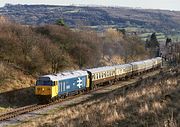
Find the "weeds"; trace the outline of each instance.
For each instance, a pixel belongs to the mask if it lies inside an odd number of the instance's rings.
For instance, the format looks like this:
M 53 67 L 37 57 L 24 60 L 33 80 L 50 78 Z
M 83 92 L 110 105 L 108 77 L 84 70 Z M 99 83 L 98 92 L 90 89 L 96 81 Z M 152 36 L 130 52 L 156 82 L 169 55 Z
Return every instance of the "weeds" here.
M 153 83 L 151 78 L 150 80 L 151 84 L 144 84 L 144 82 L 140 85 L 133 89 L 129 89 L 125 94 L 121 95 L 122 90 L 111 93 L 106 95 L 105 99 L 101 99 L 93 100 L 83 104 L 61 110 L 54 112 L 54 114 L 49 115 L 42 118 L 39 118 L 27 124 L 30 126 L 66 126 L 70 127 L 89 126 L 114 126 L 129 127 L 144 126 L 178 127 L 180 118 L 179 111 L 179 105 L 180 103 L 178 99 L 180 97 L 178 93 L 180 89 L 178 82 L 178 78 L 171 77 L 169 78 L 166 77 L 161 79 L 159 78 L 153 79 Z

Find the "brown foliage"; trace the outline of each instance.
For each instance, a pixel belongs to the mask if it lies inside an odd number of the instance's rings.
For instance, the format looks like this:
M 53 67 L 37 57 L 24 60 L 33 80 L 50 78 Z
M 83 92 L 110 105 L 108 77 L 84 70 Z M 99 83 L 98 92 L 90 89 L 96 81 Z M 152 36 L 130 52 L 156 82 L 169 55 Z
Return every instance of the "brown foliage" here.
M 145 51 L 145 46 L 141 40 L 136 36 L 123 35 L 122 33 L 117 31 L 117 30 L 110 29 L 105 32 L 105 37 L 103 39 L 103 44 L 102 48 L 103 56 L 105 55 L 109 55 L 111 58 L 114 55 L 118 55 L 123 57 L 125 63 L 129 62 L 130 61 L 134 61 L 138 59 L 143 59 L 147 57 L 148 56 L 148 52 Z
M 16 24 L 8 23 L 6 24 L 0 25 L 0 59 L 3 61 L 7 61 L 15 64 L 27 72 L 33 74 L 40 74 L 52 72 L 55 73 L 62 70 L 66 67 L 70 67 L 73 65 L 78 65 L 79 68 L 96 67 L 101 66 L 100 60 L 104 58 L 102 56 L 106 55 L 110 56 L 117 55 L 123 56 L 125 60 L 137 58 L 136 56 L 144 56 L 145 53 L 144 46 L 140 40 L 136 37 L 125 37 L 121 33 L 111 29 L 106 32 L 103 37 L 98 36 L 97 32 L 92 31 L 88 30 L 78 31 L 72 30 L 66 27 L 55 25 L 49 25 L 38 27 L 24 26 Z

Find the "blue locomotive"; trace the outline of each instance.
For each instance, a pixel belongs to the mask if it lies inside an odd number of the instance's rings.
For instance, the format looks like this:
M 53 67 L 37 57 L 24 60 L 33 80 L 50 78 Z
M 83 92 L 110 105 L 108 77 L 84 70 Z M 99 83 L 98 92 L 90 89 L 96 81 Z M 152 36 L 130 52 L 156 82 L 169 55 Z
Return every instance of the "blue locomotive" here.
M 71 94 L 77 94 L 77 93 L 88 89 L 89 87 L 89 81 L 88 74 L 86 71 L 82 71 L 81 70 L 77 71 L 72 71 L 60 73 L 52 75 L 47 75 L 39 77 L 37 81 L 36 82 L 35 93 L 41 101 L 42 100 L 48 101 L 54 99 L 55 99 L 58 97 L 65 97 L 70 95 Z

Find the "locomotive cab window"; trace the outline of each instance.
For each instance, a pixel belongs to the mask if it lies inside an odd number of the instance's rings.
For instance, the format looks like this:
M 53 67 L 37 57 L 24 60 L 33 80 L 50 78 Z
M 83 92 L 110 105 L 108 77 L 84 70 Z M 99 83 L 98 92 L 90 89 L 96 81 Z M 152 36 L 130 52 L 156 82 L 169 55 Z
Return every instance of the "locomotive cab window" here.
M 51 86 L 55 84 L 51 81 L 38 80 L 37 79 L 36 85 L 44 85 Z

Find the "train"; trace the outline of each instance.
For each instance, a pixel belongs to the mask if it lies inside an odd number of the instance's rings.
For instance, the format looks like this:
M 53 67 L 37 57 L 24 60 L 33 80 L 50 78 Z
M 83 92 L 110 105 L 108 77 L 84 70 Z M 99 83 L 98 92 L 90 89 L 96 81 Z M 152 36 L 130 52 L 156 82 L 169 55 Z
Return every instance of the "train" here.
M 46 102 L 53 101 L 59 98 L 64 98 L 71 95 L 77 94 L 95 89 L 100 86 L 107 85 L 107 84 L 111 85 L 115 83 L 120 80 L 125 79 L 153 70 L 160 68 L 161 68 L 162 63 L 162 59 L 161 57 L 158 57 L 150 59 L 129 63 L 127 64 L 121 64 L 117 65 L 107 66 L 95 68 L 81 70 L 67 71 L 55 74 L 45 75 L 39 77 L 36 82 L 35 87 L 35 94 L 41 103 L 42 102 Z

